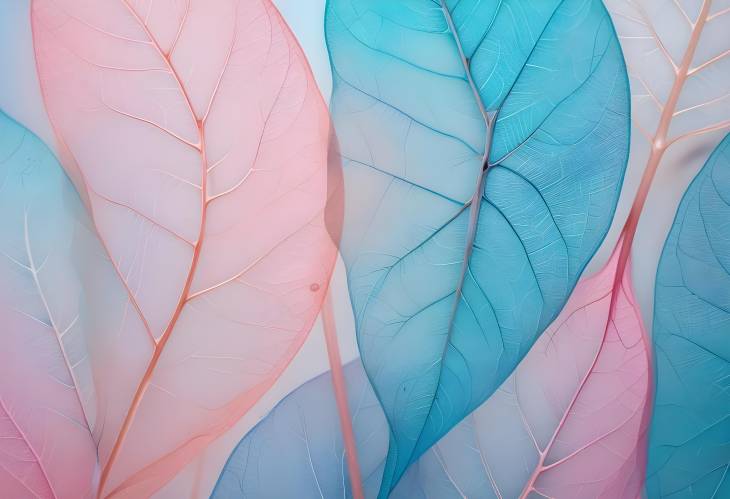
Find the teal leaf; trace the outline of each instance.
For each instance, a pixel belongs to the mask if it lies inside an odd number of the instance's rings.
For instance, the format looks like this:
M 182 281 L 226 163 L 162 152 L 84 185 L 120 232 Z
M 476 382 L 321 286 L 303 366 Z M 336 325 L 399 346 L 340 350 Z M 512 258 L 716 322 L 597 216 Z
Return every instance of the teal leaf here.
M 730 134 L 716 149 L 688 188 L 681 202 L 662 253 L 656 279 L 654 325 L 656 388 L 654 413 L 650 432 L 647 483 L 649 497 L 687 497 L 708 498 L 730 497 L 730 336 Z
M 484 1 L 474 0 L 329 0 L 324 25 L 334 78 L 331 110 L 343 157 L 346 207 L 341 252 L 345 260 L 362 361 L 389 423 L 391 436 L 381 495 L 387 495 L 410 464 L 495 391 L 563 307 L 580 274 L 600 244 L 610 224 L 618 197 L 628 154 L 630 101 L 625 65 L 610 18 L 599 0 Z

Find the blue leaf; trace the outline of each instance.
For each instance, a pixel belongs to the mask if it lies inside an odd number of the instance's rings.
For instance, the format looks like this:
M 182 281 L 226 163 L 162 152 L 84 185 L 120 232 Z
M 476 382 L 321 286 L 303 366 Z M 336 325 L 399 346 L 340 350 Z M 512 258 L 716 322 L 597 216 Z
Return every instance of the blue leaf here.
M 245 436 L 233 451 L 222 471 L 211 497 L 215 499 L 230 499 L 248 497 L 259 499 L 302 498 L 333 498 L 352 497 L 331 376 L 329 371 L 302 385 L 284 399 L 252 430 Z M 387 424 L 359 360 L 345 366 L 344 371 L 358 452 L 367 497 L 373 497 L 378 492 L 387 445 Z
M 650 434 L 647 485 L 649 497 L 730 497 L 730 143 L 729 134 L 713 153 L 685 193 L 663 250 L 656 278 L 654 328 L 656 384 L 655 407 Z
M 304 383 L 286 397 L 236 446 L 223 469 L 212 494 L 211 499 L 235 499 L 239 498 L 276 499 L 295 497 L 305 499 L 348 498 L 352 496 L 330 372 Z M 483 457 L 477 452 L 467 450 L 477 442 L 473 421 L 465 419 L 439 443 L 440 448 L 433 447 L 408 471 L 391 494 L 392 499 L 459 498 L 457 490 L 449 474 L 449 467 L 456 468 L 465 482 L 483 479 Z M 377 497 L 388 447 L 388 428 L 384 415 L 358 358 L 344 367 L 350 408 L 366 498 Z M 468 492 L 495 498 L 489 484 L 477 483 Z
M 346 206 L 341 251 L 345 261 L 362 360 L 388 421 L 392 435 L 381 495 L 386 495 L 411 463 L 496 390 L 562 308 L 583 269 L 600 244 L 610 224 L 618 197 L 628 154 L 629 94 L 625 65 L 609 16 L 599 0 L 482 0 L 328 0 L 325 27 L 334 81 L 331 109 L 343 156 Z
M 352 498 L 352 494 L 330 373 L 325 373 L 300 386 L 286 397 L 236 446 L 223 469 L 212 494 L 211 499 L 275 499 L 295 497 L 305 499 Z M 531 458 L 521 446 L 505 445 L 505 427 L 509 427 L 507 434 L 515 433 L 513 424 L 520 425 L 510 413 L 487 409 L 487 413 L 473 413 L 463 420 L 409 468 L 390 495 L 390 499 L 462 499 L 466 497 L 497 499 L 506 492 L 514 492 L 514 498 L 524 486 L 525 473 L 530 473 Z M 378 494 L 388 448 L 388 428 L 384 415 L 358 358 L 344 367 L 350 410 L 353 415 L 353 428 L 366 498 L 375 498 Z M 495 401 L 497 407 L 510 397 L 510 387 L 505 387 L 505 394 L 500 401 L 493 397 L 484 407 Z M 488 444 L 491 457 L 499 456 L 499 461 L 491 461 L 484 444 Z M 529 467 L 514 466 L 517 462 Z

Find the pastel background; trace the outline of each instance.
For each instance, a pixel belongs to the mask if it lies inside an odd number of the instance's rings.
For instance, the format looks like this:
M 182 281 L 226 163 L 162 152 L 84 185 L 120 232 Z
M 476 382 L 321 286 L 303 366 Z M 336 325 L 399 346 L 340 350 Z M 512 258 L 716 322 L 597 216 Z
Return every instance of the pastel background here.
M 651 330 L 653 292 L 656 267 L 665 238 L 673 219 L 681 195 L 724 133 L 720 131 L 679 143 L 668 151 L 650 193 L 634 244 L 633 279 L 647 329 Z M 36 75 L 30 27 L 29 0 L 0 0 L 0 109 L 32 130 L 53 148 L 54 139 L 44 110 Z M 156 496 L 162 498 L 207 497 L 227 456 L 242 436 L 284 396 L 297 386 L 328 369 L 327 357 L 321 324 L 319 320 L 298 356 L 277 383 L 233 430 L 213 444 L 200 459 L 190 465 L 172 482 Z M 325 0 L 273 0 L 302 44 L 324 96 L 328 100 L 331 90 L 331 77 L 323 33 L 323 16 Z M 605 262 L 626 216 L 646 160 L 647 150 L 639 133 L 635 129 L 632 135 L 632 150 L 623 190 L 612 228 L 601 249 L 588 267 L 587 274 L 594 272 Z M 342 263 L 338 263 L 332 287 L 343 361 L 347 362 L 357 357 L 353 323 Z M 666 13 L 660 16 L 661 35 L 671 40 L 672 29 L 682 34 L 682 20 L 670 14 L 671 0 L 653 0 L 644 3 L 656 14 L 666 7 Z M 627 59 L 641 62 L 642 72 L 663 72 L 662 60 L 639 48 L 623 44 Z M 698 52 L 698 60 L 704 60 L 726 41 L 727 33 L 707 31 L 708 42 Z M 709 88 L 701 75 L 684 91 L 701 101 L 716 93 L 718 89 Z M 725 78 L 711 78 L 716 82 L 730 80 L 729 61 L 725 60 L 715 70 L 723 72 Z M 669 43 L 667 48 L 679 58 L 684 41 L 680 36 L 676 44 Z M 682 1 L 689 12 L 696 12 L 700 0 Z M 730 102 L 726 99 L 718 104 L 727 112 Z M 606 2 L 609 8 L 625 2 L 614 0 Z M 719 8 L 730 2 L 717 2 Z M 693 127 L 691 116 L 686 126 Z

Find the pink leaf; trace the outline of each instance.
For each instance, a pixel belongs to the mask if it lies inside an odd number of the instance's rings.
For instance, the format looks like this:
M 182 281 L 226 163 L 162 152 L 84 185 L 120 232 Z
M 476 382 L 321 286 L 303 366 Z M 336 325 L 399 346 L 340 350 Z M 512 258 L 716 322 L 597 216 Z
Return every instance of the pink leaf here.
M 495 497 L 635 498 L 640 496 L 645 473 L 647 427 L 651 401 L 650 364 L 648 344 L 639 309 L 633 294 L 629 265 L 619 271 L 620 242 L 606 265 L 594 276 L 580 281 L 562 312 L 535 344 L 518 368 L 493 396 L 435 446 L 410 473 L 395 497 L 407 497 L 412 486 L 426 491 L 445 487 L 443 494 L 484 495 L 487 487 Z M 613 301 L 614 312 L 608 320 Z M 624 279 L 616 280 L 617 271 Z
M 651 396 L 649 347 L 639 308 L 634 298 L 630 266 L 617 270 L 621 246 L 620 242 L 610 260 L 597 274 L 579 283 L 564 310 L 539 341 L 517 372 L 514 383 L 517 410 L 527 432 L 534 440 L 537 462 L 522 492 L 525 498 L 531 490 L 547 497 L 639 497 L 645 473 L 645 445 Z M 624 275 L 614 284 L 617 271 Z
M 99 400 L 97 430 L 101 467 L 99 495 L 144 497 L 152 493 L 246 412 L 275 381 L 301 346 L 319 311 L 336 254 L 326 229 L 328 114 L 300 48 L 270 1 L 198 0 L 33 0 L 32 19 L 39 74 L 46 104 L 61 147 L 61 160 L 85 199 L 104 247 L 128 293 L 128 303 L 110 303 L 104 297 L 105 282 L 97 275 L 85 276 L 96 310 L 97 338 L 91 354 Z
M 84 226 L 87 221 L 83 206 L 57 161 L 43 143 L 29 131 L 0 112 L 0 284 L 0 320 L 3 342 L 0 351 L 0 498 L 84 499 L 91 496 L 97 462 L 95 446 L 90 429 L 94 418 L 93 407 L 94 392 L 89 367 L 83 294 L 76 270 L 76 249 L 95 250 L 99 246 Z M 87 257 L 85 264 L 94 266 Z
M 25 494 L 30 494 L 39 497 L 54 497 L 48 479 L 39 463 L 38 459 L 11 415 L 5 409 L 4 404 L 0 404 L 0 439 L 6 440 L 11 443 L 3 445 L 3 454 L 7 454 L 0 461 L 0 482 L 5 493 L 15 497 L 21 497 Z

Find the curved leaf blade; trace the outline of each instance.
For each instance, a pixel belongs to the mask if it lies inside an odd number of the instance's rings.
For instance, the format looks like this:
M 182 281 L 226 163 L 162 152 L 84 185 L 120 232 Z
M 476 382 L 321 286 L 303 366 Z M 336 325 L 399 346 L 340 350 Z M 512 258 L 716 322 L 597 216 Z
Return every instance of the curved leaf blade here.
M 219 2 L 106 0 L 92 3 L 76 0 L 33 0 L 33 30 L 41 83 L 51 121 L 60 140 L 62 161 L 88 205 L 97 231 L 130 298 L 121 313 L 96 316 L 102 334 L 98 373 L 104 400 L 104 423 L 99 440 L 102 468 L 99 494 L 149 496 L 254 405 L 287 366 L 307 336 L 322 302 L 337 251 L 326 230 L 328 113 L 301 50 L 279 14 L 268 0 Z M 91 275 L 88 286 L 103 290 Z
M 573 497 L 616 498 L 639 497 L 643 488 L 646 458 L 646 442 L 652 394 L 648 340 L 633 292 L 629 266 L 619 282 L 615 283 L 621 244 L 612 257 L 598 273 L 578 283 L 563 311 L 539 339 L 515 371 L 493 396 L 442 439 L 410 469 L 394 492 L 395 497 L 428 497 L 436 490 L 438 497 Z M 613 320 L 608 318 L 612 300 L 614 304 Z
M 88 357 L 83 290 L 75 269 L 78 244 L 97 251 L 98 245 L 84 225 L 88 224 L 84 208 L 71 183 L 50 151 L 35 135 L 0 112 L 0 289 L 0 323 L 2 327 L 3 344 L 0 350 L 0 490 L 4 497 L 31 497 L 68 499 L 90 497 L 97 463 L 95 444 L 90 431 L 94 422 L 94 388 Z
M 621 245 L 600 272 L 579 282 L 564 309 L 497 392 L 429 449 L 404 475 L 389 497 L 396 498 L 532 497 L 639 497 L 644 484 L 647 434 L 651 396 L 650 361 L 646 335 L 628 270 L 617 284 L 616 275 Z M 343 441 L 337 429 L 337 413 L 330 375 L 325 374 L 296 389 L 236 446 L 222 473 L 213 497 L 351 497 L 344 465 Z M 354 430 L 368 497 L 376 497 L 385 460 L 388 429 L 382 411 L 358 360 L 345 367 Z M 615 294 L 614 315 L 611 321 L 608 314 Z
M 331 373 L 327 372 L 300 386 L 279 403 L 262 421 L 243 438 L 233 451 L 222 471 L 212 495 L 211 499 L 231 499 L 239 497 L 254 497 L 264 499 L 291 497 L 352 497 L 344 447 L 333 389 Z M 387 424 L 360 362 L 356 360 L 345 366 L 344 371 L 359 457 L 362 468 L 366 497 L 374 497 L 378 492 L 387 445 Z
M 677 211 L 675 220 L 666 241 L 657 272 L 653 334 L 656 360 L 656 394 L 649 446 L 649 466 L 647 474 L 647 486 L 650 497 L 723 497 L 730 492 L 730 442 L 730 396 L 727 385 L 730 375 L 730 251 L 728 223 L 730 219 L 730 134 L 716 149 L 688 188 Z
M 647 214 L 639 220 L 633 257 L 637 269 L 652 270 L 634 281 L 647 324 L 652 320 L 655 268 L 675 212 L 665 207 L 677 205 L 689 183 L 721 138 L 721 131 L 730 127 L 730 95 L 726 83 L 730 68 L 730 44 L 724 35 L 730 28 L 730 12 L 722 2 L 704 0 L 696 2 L 653 0 L 605 0 L 620 38 L 629 73 L 632 92 L 631 118 L 634 131 L 628 169 L 630 177 L 627 186 L 649 171 L 657 171 L 662 189 L 651 189 L 652 197 L 646 198 L 653 181 L 643 181 L 636 198 L 646 200 L 646 206 L 639 211 Z
M 596 1 L 514 2 L 434 2 L 430 1 L 330 0 L 326 12 L 326 33 L 334 77 L 332 112 L 344 159 L 346 208 L 341 250 L 346 264 L 362 359 L 393 431 L 382 494 L 389 492 L 408 465 L 490 395 L 500 385 L 562 308 L 580 273 L 603 239 L 614 212 L 628 152 L 628 85 L 618 42 L 602 4 Z

